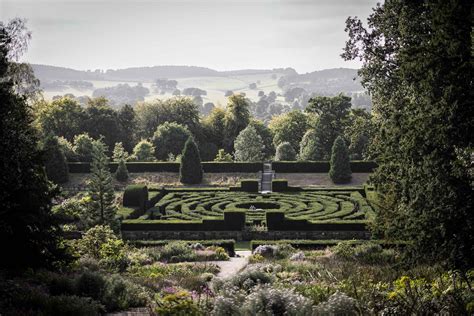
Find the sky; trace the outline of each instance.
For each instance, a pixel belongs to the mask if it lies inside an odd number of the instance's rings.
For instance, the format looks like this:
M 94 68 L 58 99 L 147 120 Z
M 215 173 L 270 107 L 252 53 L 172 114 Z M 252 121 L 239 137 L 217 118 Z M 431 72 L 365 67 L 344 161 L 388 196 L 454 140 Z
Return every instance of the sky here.
M 345 62 L 340 56 L 348 35 L 344 31 L 347 16 L 357 16 L 365 20 L 378 1 L 374 0 L 172 0 L 0 0 L 0 20 L 5 22 L 14 17 L 26 18 L 28 27 L 33 34 L 29 49 L 23 59 L 31 63 L 52 65 L 84 70 L 113 69 L 142 66 L 169 65 L 187 65 L 207 67 L 218 70 L 255 69 L 268 69 L 284 67 L 293 67 L 300 73 L 330 68 L 344 67 L 357 68 L 361 66 L 355 61 Z

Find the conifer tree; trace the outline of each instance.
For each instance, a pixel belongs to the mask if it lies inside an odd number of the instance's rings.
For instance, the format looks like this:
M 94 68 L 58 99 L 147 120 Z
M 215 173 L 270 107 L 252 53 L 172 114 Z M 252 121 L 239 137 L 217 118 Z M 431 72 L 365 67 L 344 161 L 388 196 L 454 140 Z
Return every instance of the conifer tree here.
M 122 142 L 117 142 L 114 147 L 113 153 L 113 157 L 112 157 L 114 162 L 118 162 L 121 160 L 127 161 L 129 155 L 126 150 L 125 150 L 123 145 Z
M 28 42 L 29 37 L 23 21 L 19 19 L 15 19 L 8 23 L 16 29 L 16 34 L 9 34 L 7 26 L 0 22 L 0 98 L 1 102 L 0 111 L 0 158 L 2 169 L 0 176 L 0 203 L 1 207 L 0 226 L 0 246 L 4 255 L 0 261 L 0 267 L 8 269 L 22 269 L 28 267 L 50 267 L 59 259 L 65 258 L 60 246 L 61 232 L 51 211 L 51 200 L 59 193 L 51 187 L 45 176 L 41 154 L 38 150 L 38 140 L 32 124 L 33 119 L 31 110 L 28 105 L 26 97 L 15 92 L 14 83 L 8 73 L 10 64 L 17 61 L 12 57 L 26 49 L 23 45 Z
M 124 159 L 123 158 L 119 160 L 117 169 L 115 174 L 115 178 L 119 181 L 124 182 L 128 180 L 129 176 L 128 170 Z
M 109 160 L 106 154 L 106 146 L 102 140 L 96 140 L 93 145 L 91 169 L 91 179 L 89 185 L 89 195 L 91 200 L 90 205 L 90 219 L 92 224 L 113 225 L 117 209 L 115 204 L 115 200 L 113 184 L 113 180 L 108 166 Z
M 197 184 L 202 183 L 203 173 L 199 151 L 197 146 L 193 138 L 189 137 L 185 144 L 182 154 L 180 166 L 180 181 L 185 184 Z
M 330 168 L 329 175 L 334 183 L 345 183 L 350 182 L 352 175 L 350 164 L 350 160 L 349 156 L 348 149 L 343 138 L 340 136 L 336 138 L 336 139 L 333 145 L 330 163 Z

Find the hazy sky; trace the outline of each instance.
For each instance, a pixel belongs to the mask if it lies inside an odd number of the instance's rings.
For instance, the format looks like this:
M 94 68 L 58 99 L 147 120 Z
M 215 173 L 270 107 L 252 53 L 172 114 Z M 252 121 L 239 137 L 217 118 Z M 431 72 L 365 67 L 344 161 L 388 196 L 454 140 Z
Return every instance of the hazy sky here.
M 196 65 L 220 70 L 243 69 L 264 69 L 280 67 L 294 67 L 299 73 L 334 67 L 359 67 L 357 62 L 344 62 L 340 56 L 347 37 L 344 29 L 347 16 L 358 16 L 365 19 L 376 4 L 377 0 L 248 0 L 244 1 L 222 0 L 98 0 L 0 0 L 0 20 L 6 21 L 14 17 L 28 18 L 28 25 L 34 36 L 25 58 L 28 62 L 82 69 L 113 69 L 137 66 L 170 65 Z

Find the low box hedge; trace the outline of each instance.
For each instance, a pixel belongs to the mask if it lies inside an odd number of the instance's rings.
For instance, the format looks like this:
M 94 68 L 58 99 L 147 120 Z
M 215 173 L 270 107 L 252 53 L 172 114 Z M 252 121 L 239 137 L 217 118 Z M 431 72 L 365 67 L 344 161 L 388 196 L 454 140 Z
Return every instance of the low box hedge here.
M 272 191 L 275 192 L 295 192 L 303 190 L 301 189 L 303 188 L 297 187 L 288 186 L 288 181 L 285 179 L 273 179 L 272 182 Z

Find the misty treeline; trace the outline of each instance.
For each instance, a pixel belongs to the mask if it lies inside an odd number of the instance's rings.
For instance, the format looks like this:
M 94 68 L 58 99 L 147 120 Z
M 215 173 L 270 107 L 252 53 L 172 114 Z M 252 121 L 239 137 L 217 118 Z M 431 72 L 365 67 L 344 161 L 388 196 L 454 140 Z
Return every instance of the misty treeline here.
M 369 143 L 373 133 L 371 114 L 361 109 L 351 109 L 351 98 L 341 95 L 330 97 L 315 97 L 310 99 L 305 110 L 294 110 L 272 117 L 267 124 L 252 115 L 252 103 L 242 94 L 233 94 L 228 97 L 226 108 L 210 106 L 208 115 L 202 115 L 201 107 L 191 97 L 177 96 L 164 100 L 138 103 L 134 106 L 126 105 L 118 109 L 113 108 L 107 99 L 103 97 L 88 99 L 86 105 L 82 105 L 73 98 L 65 97 L 51 101 L 40 100 L 33 103 L 34 125 L 43 137 L 54 136 L 58 137 L 63 151 L 69 161 L 88 161 L 90 157 L 84 144 L 102 138 L 111 154 L 119 142 L 126 152 L 129 160 L 142 161 L 156 160 L 160 161 L 175 160 L 180 154 L 187 138 L 192 135 L 198 144 L 201 157 L 204 161 L 214 161 L 220 149 L 233 156 L 235 152 L 234 143 L 239 134 L 249 126 L 253 127 L 261 140 L 258 150 L 262 152 L 261 159 L 273 159 L 277 146 L 288 142 L 297 154 L 294 159 L 307 160 L 326 160 L 330 158 L 331 147 L 338 136 L 344 137 L 352 159 L 369 159 Z M 143 149 L 152 154 L 142 154 Z

